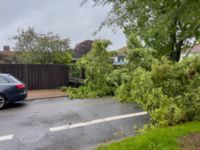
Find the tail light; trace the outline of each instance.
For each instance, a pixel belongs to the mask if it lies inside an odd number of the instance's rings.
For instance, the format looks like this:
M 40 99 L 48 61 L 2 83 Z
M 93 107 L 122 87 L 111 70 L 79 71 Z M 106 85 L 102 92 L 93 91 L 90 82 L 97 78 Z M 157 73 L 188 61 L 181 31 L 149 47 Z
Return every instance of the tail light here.
M 25 85 L 23 84 L 17 84 L 16 87 L 18 89 L 24 89 L 25 87 Z

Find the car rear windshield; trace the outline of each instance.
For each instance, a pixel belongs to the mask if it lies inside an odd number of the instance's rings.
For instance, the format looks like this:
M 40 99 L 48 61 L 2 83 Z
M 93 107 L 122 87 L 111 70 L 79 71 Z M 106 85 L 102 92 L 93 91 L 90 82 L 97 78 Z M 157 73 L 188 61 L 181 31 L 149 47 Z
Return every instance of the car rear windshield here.
M 13 82 L 14 83 L 22 83 L 20 81 L 13 76 L 12 75 L 8 75 L 9 81 Z

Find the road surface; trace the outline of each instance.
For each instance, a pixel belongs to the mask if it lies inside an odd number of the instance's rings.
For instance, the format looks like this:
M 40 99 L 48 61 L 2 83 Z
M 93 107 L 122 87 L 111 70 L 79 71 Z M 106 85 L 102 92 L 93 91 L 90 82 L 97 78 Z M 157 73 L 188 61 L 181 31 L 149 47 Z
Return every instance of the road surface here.
M 93 149 L 99 144 L 116 140 L 135 134 L 134 127 L 140 128 L 150 120 L 147 115 L 134 104 L 123 104 L 109 98 L 86 100 L 71 100 L 67 98 L 56 98 L 54 99 L 27 101 L 22 103 L 18 103 L 8 107 L 7 109 L 0 111 L 0 149 L 3 150 L 86 150 Z

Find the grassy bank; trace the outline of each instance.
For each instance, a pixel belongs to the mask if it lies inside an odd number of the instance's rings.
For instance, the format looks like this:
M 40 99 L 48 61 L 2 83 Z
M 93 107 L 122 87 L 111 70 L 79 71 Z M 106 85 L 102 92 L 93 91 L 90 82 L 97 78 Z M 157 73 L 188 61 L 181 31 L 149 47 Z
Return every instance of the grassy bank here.
M 186 135 L 194 133 L 200 133 L 200 122 L 192 122 L 190 123 L 183 124 L 181 125 L 172 127 L 155 129 L 144 134 L 133 137 L 128 138 L 123 140 L 122 141 L 110 144 L 110 145 L 101 146 L 96 150 L 177 150 L 181 149 L 181 138 Z

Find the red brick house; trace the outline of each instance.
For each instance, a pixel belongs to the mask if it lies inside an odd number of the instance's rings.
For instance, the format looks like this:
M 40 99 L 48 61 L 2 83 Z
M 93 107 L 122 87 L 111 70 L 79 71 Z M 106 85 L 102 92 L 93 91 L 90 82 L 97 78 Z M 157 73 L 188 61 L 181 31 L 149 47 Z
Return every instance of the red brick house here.
M 4 46 L 2 51 L 0 51 L 0 64 L 10 63 L 14 63 L 15 61 L 15 52 L 11 51 L 9 46 Z
M 200 44 L 198 44 L 194 45 L 194 46 L 190 48 L 185 51 L 184 50 L 181 54 L 181 59 L 179 60 L 181 60 L 185 57 L 189 57 L 195 55 L 200 55 Z

